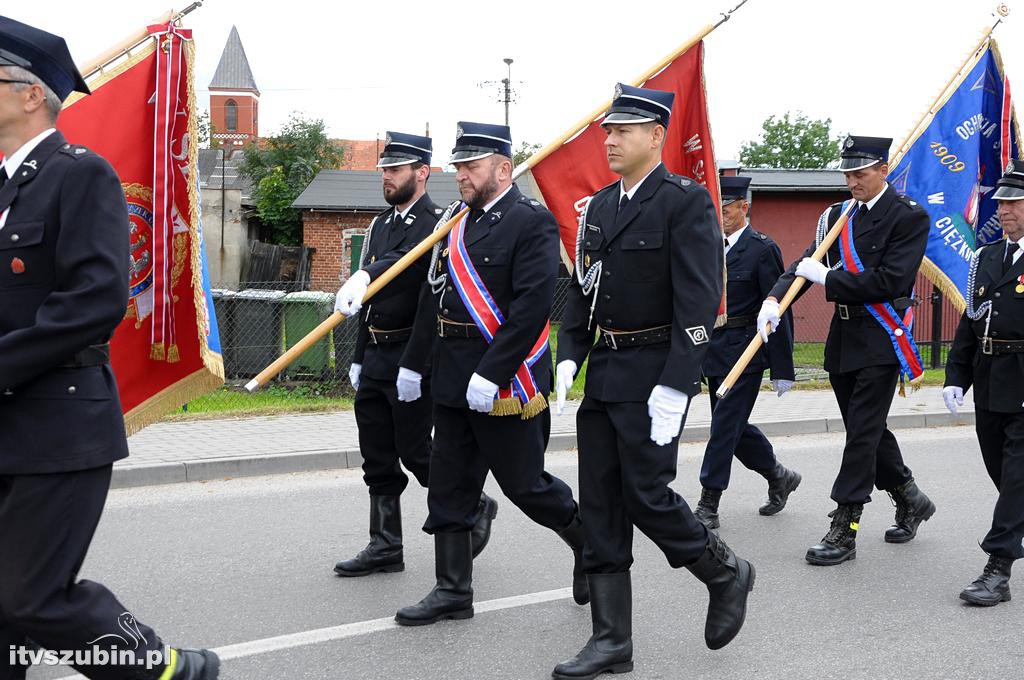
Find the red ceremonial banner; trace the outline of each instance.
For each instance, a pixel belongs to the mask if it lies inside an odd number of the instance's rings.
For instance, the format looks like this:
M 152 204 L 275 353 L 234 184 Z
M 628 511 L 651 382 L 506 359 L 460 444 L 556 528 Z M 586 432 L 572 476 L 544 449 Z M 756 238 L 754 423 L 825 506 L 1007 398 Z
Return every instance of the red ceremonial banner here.
M 663 161 L 670 172 L 692 178 L 706 186 L 716 206 L 721 206 L 716 162 L 713 149 L 703 76 L 703 40 L 676 58 L 663 69 L 640 86 L 675 93 L 674 105 L 663 151 Z M 559 224 L 563 244 L 570 259 L 574 257 L 579 216 L 585 206 L 587 197 L 619 178 L 608 167 L 604 145 L 605 134 L 598 119 L 530 169 L 546 205 L 554 214 Z
M 208 310 L 203 284 L 202 239 L 199 212 L 196 156 L 197 138 L 192 67 L 195 54 L 190 32 L 170 24 L 150 27 L 153 39 L 123 64 L 90 80 L 91 95 L 69 99 L 57 124 L 70 142 L 87 146 L 108 160 L 121 178 L 128 205 L 130 236 L 130 299 L 127 314 L 112 339 L 111 354 L 129 433 L 138 430 L 167 412 L 223 383 L 224 372 L 216 338 L 211 349 Z

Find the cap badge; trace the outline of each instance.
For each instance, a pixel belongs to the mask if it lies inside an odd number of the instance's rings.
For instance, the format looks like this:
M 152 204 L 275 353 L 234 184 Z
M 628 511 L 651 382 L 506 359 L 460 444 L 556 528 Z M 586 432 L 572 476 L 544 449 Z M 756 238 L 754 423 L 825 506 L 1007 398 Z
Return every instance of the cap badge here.
M 623 93 L 623 91 L 621 83 L 617 83 L 614 89 L 613 99 L 617 99 L 621 97 Z
M 457 139 L 463 137 L 465 133 L 461 125 L 457 125 L 457 129 L 456 136 Z
M 390 133 L 387 133 L 385 139 L 385 144 L 386 146 L 390 145 L 394 142 Z
M 847 149 L 848 149 L 852 148 L 855 144 L 855 143 L 854 139 L 850 136 L 848 136 L 845 141 L 843 146 Z

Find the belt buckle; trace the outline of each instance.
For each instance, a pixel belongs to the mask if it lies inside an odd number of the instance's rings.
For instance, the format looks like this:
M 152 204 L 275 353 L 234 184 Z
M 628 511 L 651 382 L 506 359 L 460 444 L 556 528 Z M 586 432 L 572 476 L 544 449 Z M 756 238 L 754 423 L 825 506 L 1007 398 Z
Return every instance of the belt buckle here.
M 840 319 L 845 320 L 850 320 L 849 312 L 849 308 L 846 304 L 837 303 L 838 310 Z
M 378 345 L 379 343 L 377 339 L 376 331 L 372 328 L 368 328 L 369 332 L 373 344 Z
M 446 337 L 445 334 L 444 324 L 443 320 L 439 319 L 437 321 L 437 331 L 438 337 L 442 338 L 442 339 Z
M 602 329 L 602 333 L 604 337 L 606 345 L 611 349 L 617 351 L 618 348 L 614 333 Z
M 992 338 L 988 336 L 981 337 L 981 348 L 982 354 L 989 355 L 993 355 L 993 345 Z

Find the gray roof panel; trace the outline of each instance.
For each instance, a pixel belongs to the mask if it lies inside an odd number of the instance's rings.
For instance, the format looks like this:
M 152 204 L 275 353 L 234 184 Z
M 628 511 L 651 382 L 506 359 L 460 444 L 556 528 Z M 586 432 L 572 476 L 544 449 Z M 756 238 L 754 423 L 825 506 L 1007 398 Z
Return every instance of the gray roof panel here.
M 301 209 L 347 211 L 381 211 L 389 207 L 383 197 L 380 172 L 375 171 L 329 170 L 322 170 L 293 203 L 291 207 Z M 427 184 L 427 191 L 434 202 L 442 207 L 459 198 L 454 172 L 432 172 Z M 534 199 L 527 182 L 519 181 L 518 185 L 523 194 Z

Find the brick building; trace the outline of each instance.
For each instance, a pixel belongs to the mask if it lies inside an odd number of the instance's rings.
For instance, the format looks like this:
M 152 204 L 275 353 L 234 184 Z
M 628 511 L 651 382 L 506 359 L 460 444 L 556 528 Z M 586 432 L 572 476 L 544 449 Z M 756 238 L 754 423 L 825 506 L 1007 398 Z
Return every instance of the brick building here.
M 258 109 L 260 93 L 257 87 L 236 27 L 233 26 L 214 75 L 209 85 L 210 95 L 210 121 L 213 132 L 212 139 L 219 142 L 227 149 L 240 149 L 250 142 L 258 138 Z

